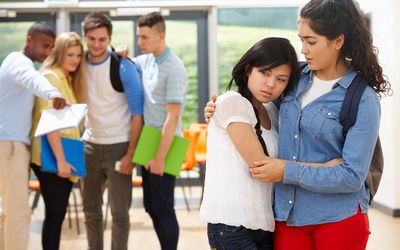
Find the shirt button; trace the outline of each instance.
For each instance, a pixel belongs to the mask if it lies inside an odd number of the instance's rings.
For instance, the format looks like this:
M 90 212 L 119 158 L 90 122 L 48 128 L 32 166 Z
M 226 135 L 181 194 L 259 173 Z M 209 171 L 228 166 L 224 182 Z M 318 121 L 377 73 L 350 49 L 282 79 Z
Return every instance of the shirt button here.
M 296 156 L 291 157 L 295 160 L 296 158 Z
M 296 140 L 298 137 L 298 135 L 296 133 L 294 137 Z
M 293 203 L 292 200 L 289 200 L 289 204 L 292 204 Z
M 326 113 L 330 116 L 331 116 L 331 112 Z

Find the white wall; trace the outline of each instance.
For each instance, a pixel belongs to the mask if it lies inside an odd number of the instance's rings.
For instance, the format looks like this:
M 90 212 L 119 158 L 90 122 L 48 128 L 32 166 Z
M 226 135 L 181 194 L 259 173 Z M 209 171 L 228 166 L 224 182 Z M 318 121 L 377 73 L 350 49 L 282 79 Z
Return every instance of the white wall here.
M 400 1 L 396 0 L 359 0 L 361 8 L 364 12 L 371 15 L 371 27 L 374 40 L 374 44 L 379 50 L 379 58 L 384 71 L 392 85 L 393 93 L 392 97 L 384 97 L 381 102 L 382 104 L 382 116 L 380 132 L 385 161 L 385 167 L 379 190 L 374 201 L 391 209 L 400 209 L 400 128 L 398 130 L 400 123 L 400 86 L 399 88 L 400 74 Z

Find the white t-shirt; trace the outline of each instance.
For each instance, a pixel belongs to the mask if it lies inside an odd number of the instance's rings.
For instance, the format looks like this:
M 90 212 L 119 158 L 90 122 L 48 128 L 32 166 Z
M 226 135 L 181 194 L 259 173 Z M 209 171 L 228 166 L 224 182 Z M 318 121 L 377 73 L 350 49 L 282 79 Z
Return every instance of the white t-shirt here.
M 250 102 L 238 93 L 230 90 L 219 97 L 216 103 L 217 107 L 208 128 L 207 147 L 206 174 L 204 195 L 200 211 L 201 218 L 210 223 L 221 223 L 233 226 L 243 226 L 250 229 L 261 229 L 267 231 L 274 231 L 274 216 L 272 208 L 273 200 L 272 194 L 273 190 L 273 185 L 259 182 L 252 178 L 247 164 L 241 156 L 231 140 L 226 130 L 229 124 L 235 122 L 249 123 L 253 128 L 257 122 L 253 108 Z M 262 129 L 262 136 L 266 144 L 268 152 L 270 156 L 277 156 L 278 146 L 278 135 L 277 131 L 278 121 L 278 114 L 277 109 L 274 104 L 268 102 L 265 106 L 271 121 L 271 130 Z
M 113 89 L 110 78 L 110 55 L 103 62 L 97 63 L 92 63 L 88 62 L 86 71 L 88 95 L 88 113 L 86 117 L 85 124 L 86 129 L 83 136 L 83 140 L 98 144 L 112 144 L 126 142 L 130 141 L 131 116 L 127 102 L 124 93 L 117 92 Z
M 302 108 L 314 100 L 328 92 L 331 91 L 333 86 L 340 78 L 332 80 L 322 80 L 318 78 L 314 73 L 313 76 L 311 87 L 305 92 L 304 93 L 301 99 L 301 104 Z

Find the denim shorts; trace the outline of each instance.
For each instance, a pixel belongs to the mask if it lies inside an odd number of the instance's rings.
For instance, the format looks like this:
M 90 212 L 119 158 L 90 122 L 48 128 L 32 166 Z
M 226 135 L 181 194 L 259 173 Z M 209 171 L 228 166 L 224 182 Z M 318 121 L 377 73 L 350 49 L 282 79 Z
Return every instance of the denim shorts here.
M 214 224 L 208 223 L 207 229 L 208 233 L 208 238 L 211 249 L 224 250 L 253 250 L 257 249 L 264 250 L 273 250 L 273 233 L 271 232 L 260 230 L 262 229 L 256 230 L 248 229 L 242 226 L 239 227 L 222 224 Z

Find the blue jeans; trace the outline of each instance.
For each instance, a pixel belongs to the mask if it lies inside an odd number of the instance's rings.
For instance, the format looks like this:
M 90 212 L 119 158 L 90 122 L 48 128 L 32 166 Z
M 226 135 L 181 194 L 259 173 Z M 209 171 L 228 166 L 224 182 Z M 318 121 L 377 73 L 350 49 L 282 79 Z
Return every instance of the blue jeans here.
M 260 230 L 262 229 L 256 230 L 248 229 L 242 226 L 239 227 L 222 224 L 214 224 L 208 223 L 208 228 L 207 226 L 209 244 L 212 249 L 223 250 L 255 250 L 253 249 L 272 250 L 273 248 L 273 233 L 271 232 Z

